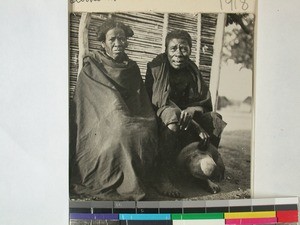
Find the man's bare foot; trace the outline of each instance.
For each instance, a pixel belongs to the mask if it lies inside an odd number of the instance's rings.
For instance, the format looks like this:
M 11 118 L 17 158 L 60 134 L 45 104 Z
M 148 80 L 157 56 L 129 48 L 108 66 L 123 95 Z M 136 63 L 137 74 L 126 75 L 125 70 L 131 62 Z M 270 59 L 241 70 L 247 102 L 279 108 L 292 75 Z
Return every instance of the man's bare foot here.
M 208 189 L 211 193 L 215 194 L 219 192 L 220 192 L 220 188 L 219 185 L 215 184 L 215 183 L 208 179 L 207 180 L 208 185 Z

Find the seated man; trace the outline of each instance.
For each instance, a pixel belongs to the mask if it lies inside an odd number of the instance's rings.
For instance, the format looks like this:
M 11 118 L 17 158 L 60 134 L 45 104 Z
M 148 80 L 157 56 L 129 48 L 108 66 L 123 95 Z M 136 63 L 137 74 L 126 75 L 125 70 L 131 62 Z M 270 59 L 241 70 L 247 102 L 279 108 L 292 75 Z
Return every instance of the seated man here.
M 160 176 L 157 188 L 159 192 L 163 194 L 177 197 L 181 194 L 171 183 L 169 177 L 176 159 L 180 154 L 181 150 L 189 146 L 197 146 L 197 150 L 202 152 L 200 155 L 207 150 L 206 155 L 211 153 L 211 149 L 215 149 L 218 147 L 221 133 L 224 127 L 224 123 L 219 114 L 212 112 L 212 106 L 210 93 L 196 65 L 189 58 L 191 53 L 192 41 L 190 35 L 185 31 L 178 30 L 168 33 L 165 43 L 166 48 L 164 53 L 157 56 L 152 62 L 148 63 L 145 83 L 146 87 L 159 121 L 160 131 L 160 141 L 158 167 L 158 171 L 160 171 Z M 214 158 L 213 163 L 191 163 L 188 167 L 194 167 L 190 165 L 202 165 L 201 171 L 208 171 L 208 166 L 210 172 L 205 174 L 207 177 L 211 175 L 219 162 L 215 162 L 216 166 L 212 164 L 216 161 L 222 161 Z M 212 192 L 217 192 L 220 188 L 210 187 Z M 190 172 L 193 174 L 194 168 L 190 168 Z M 224 167 L 223 163 L 219 163 L 219 165 Z M 208 182 L 209 187 L 212 183 Z

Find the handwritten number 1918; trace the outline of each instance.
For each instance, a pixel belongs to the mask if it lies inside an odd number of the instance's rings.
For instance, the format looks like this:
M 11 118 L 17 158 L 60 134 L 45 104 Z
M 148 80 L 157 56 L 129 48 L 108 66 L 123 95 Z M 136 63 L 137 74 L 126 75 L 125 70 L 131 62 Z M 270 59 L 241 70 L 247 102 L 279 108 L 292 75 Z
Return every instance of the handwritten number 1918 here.
M 242 10 L 246 11 L 249 7 L 249 3 L 248 5 L 247 0 L 220 0 L 220 6 L 222 11 L 224 7 L 222 6 L 225 5 L 229 5 L 230 3 L 231 11 L 238 9 L 237 5 L 237 1 L 239 1 L 241 5 Z
M 249 6 L 246 0 L 241 0 L 242 5 L 242 9 L 245 10 L 247 10 Z

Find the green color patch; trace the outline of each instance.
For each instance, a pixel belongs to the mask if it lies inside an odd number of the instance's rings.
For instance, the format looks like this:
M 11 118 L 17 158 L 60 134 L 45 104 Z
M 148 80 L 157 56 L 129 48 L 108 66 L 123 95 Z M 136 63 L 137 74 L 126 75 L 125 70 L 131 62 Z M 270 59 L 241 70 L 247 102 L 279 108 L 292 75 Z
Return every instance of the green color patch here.
M 186 214 L 172 214 L 171 216 L 172 220 L 185 220 L 202 219 L 224 219 L 224 213 L 192 213 L 188 213 Z

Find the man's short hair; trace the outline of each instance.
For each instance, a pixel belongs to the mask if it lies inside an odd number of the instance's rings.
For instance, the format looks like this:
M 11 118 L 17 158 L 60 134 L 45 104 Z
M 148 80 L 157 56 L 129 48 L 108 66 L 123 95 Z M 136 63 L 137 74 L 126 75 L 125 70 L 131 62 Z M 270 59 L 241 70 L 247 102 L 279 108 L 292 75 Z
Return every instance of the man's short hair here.
M 188 32 L 183 30 L 176 30 L 169 32 L 166 37 L 165 42 L 166 52 L 167 50 L 167 48 L 170 41 L 171 40 L 175 38 L 178 39 L 182 39 L 187 41 L 190 48 L 192 48 L 192 39 Z

